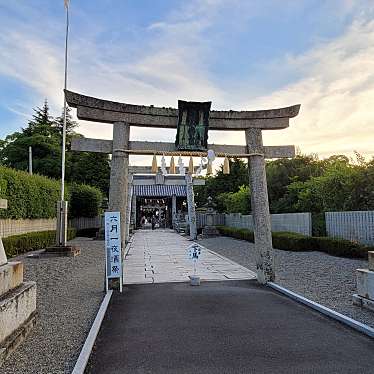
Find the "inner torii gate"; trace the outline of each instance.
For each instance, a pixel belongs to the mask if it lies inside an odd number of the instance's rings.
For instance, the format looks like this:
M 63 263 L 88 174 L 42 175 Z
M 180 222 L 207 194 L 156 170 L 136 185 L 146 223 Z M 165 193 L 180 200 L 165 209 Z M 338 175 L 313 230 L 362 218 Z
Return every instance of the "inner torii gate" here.
M 72 145 L 72 150 L 108 153 L 112 153 L 109 200 L 109 211 L 121 211 L 122 242 L 126 242 L 126 230 L 125 230 L 128 199 L 129 173 L 129 154 L 145 155 L 150 154 L 166 155 L 172 152 L 184 155 L 201 156 L 203 152 L 183 152 L 177 151 L 174 143 L 156 142 L 130 141 L 130 127 L 135 126 L 155 128 L 177 128 L 178 120 L 178 109 L 135 105 L 109 101 L 83 95 L 65 90 L 66 102 L 72 107 L 77 108 L 77 118 L 83 120 L 113 124 L 113 140 L 90 139 L 86 138 L 75 139 Z M 259 283 L 265 283 L 274 280 L 274 267 L 270 218 L 265 167 L 265 158 L 291 158 L 295 156 L 295 149 L 294 145 L 282 146 L 264 146 L 262 139 L 262 130 L 275 130 L 287 128 L 289 124 L 289 119 L 299 115 L 300 104 L 288 107 L 276 109 L 253 111 L 209 111 L 209 129 L 216 130 L 237 130 L 245 131 L 246 146 L 238 145 L 225 145 L 209 144 L 207 149 L 212 149 L 218 157 L 235 157 L 248 159 L 250 173 L 249 180 L 251 188 L 251 201 L 254 220 L 254 231 L 257 274 Z

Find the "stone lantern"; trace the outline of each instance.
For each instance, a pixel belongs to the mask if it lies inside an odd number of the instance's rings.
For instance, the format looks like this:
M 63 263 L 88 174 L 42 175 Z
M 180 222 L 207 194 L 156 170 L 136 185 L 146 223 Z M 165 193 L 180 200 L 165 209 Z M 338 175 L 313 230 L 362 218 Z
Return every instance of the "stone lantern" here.
M 219 236 L 219 233 L 217 229 L 214 225 L 214 218 L 217 214 L 215 208 L 214 210 L 215 205 L 213 202 L 211 197 L 209 196 L 207 200 L 208 200 L 207 204 L 205 205 L 206 209 L 206 214 L 205 212 L 206 219 L 206 223 L 203 229 L 202 230 L 202 237 L 205 238 Z

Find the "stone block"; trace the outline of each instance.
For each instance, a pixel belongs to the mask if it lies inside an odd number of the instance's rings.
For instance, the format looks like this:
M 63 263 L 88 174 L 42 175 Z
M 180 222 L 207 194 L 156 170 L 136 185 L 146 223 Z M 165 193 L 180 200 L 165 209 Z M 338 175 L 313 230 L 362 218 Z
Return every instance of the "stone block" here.
M 5 294 L 9 291 L 21 285 L 23 281 L 23 264 L 20 262 L 10 262 L 0 267 L 0 297 Z
M 25 323 L 36 310 L 36 282 L 26 282 L 4 295 L 0 299 L 0 348 L 3 342 Z
M 79 247 L 67 245 L 65 246 L 55 246 L 47 247 L 44 252 L 40 252 L 39 256 L 42 257 L 74 257 L 79 255 L 81 251 Z
M 0 266 L 1 266 L 7 263 L 7 259 L 4 247 L 3 246 L 2 240 L 0 236 Z
M 369 251 L 368 254 L 368 266 L 369 270 L 374 271 L 374 251 Z
M 374 271 L 373 271 L 366 269 L 357 269 L 356 271 L 357 287 L 357 291 L 358 295 L 367 299 L 369 299 L 374 300 Z
M 374 311 L 374 301 L 360 296 L 361 295 L 355 294 L 353 296 L 353 304 L 360 307 L 363 307 L 372 311 Z

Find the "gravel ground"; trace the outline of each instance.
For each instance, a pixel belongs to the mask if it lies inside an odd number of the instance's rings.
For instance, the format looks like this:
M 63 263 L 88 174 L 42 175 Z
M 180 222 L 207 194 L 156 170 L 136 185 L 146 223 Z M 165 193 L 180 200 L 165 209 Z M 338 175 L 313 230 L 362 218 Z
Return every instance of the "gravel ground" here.
M 8 359 L 0 370 L 1 374 L 19 373 L 26 374 L 30 373 L 37 374 L 49 373 L 58 374 L 71 372 L 92 324 L 104 295 L 103 291 L 104 267 L 103 242 L 84 238 L 77 238 L 71 242 L 81 247 L 81 254 L 74 258 L 50 258 L 34 259 L 23 256 L 12 259 L 23 261 L 25 270 L 24 275 L 25 281 L 37 281 L 37 307 L 38 311 L 37 324 L 23 343 Z
M 294 252 L 275 249 L 275 262 L 276 278 L 275 282 L 301 295 L 374 328 L 374 313 L 356 306 L 352 305 L 352 294 L 356 292 L 355 269 L 368 267 L 367 261 L 335 257 L 319 252 Z M 248 242 L 227 237 L 219 237 L 199 240 L 199 243 L 211 250 L 223 255 L 253 271 L 256 271 L 254 257 L 254 244 Z

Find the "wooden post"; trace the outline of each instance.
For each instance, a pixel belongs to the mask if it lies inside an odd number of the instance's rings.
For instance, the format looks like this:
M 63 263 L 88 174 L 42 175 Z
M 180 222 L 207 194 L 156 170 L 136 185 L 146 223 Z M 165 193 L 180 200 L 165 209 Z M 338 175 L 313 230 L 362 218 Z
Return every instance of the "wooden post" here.
M 267 186 L 265 166 L 265 159 L 263 155 L 255 155 L 248 158 L 249 163 L 250 175 L 251 197 L 252 213 L 254 221 L 254 233 L 256 257 L 256 264 L 258 281 L 263 284 L 275 279 L 271 229 L 271 225 L 269 209 Z M 256 153 L 263 154 L 264 151 L 263 146 L 261 129 L 255 128 L 250 128 L 245 131 L 248 153 Z

